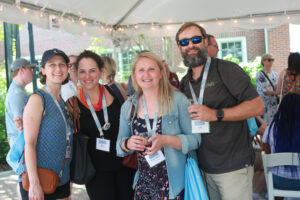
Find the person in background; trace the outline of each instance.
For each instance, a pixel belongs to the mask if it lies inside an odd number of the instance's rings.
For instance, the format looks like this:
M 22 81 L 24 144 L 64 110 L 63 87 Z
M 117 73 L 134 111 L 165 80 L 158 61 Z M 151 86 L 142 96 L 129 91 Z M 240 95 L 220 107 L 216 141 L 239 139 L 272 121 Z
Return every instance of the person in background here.
M 105 84 L 109 85 L 114 84 L 118 87 L 121 92 L 123 96 L 125 96 L 127 92 L 127 84 L 125 83 L 119 83 L 115 81 L 115 77 L 117 72 L 117 67 L 116 62 L 112 58 L 108 56 L 104 56 L 103 58 L 102 56 L 103 63 L 104 61 L 104 66 L 102 70 L 102 74 L 101 79 L 103 82 Z
M 68 78 L 70 79 L 67 84 L 62 85 L 61 90 L 61 95 L 63 99 L 65 102 L 70 98 L 74 96 L 77 96 L 78 90 L 79 89 L 77 89 L 80 84 L 77 77 L 77 73 L 76 69 L 75 64 L 77 58 L 78 57 L 74 55 L 70 55 L 69 58 L 70 62 L 68 65 L 69 69 L 69 73 L 70 77 Z
M 122 165 L 122 159 L 116 156 L 116 142 L 119 130 L 120 114 L 121 104 L 110 87 L 99 84 L 100 77 L 102 76 L 104 64 L 100 56 L 93 52 L 89 51 L 83 51 L 78 57 L 75 65 L 78 73 L 78 77 L 82 86 L 80 92 L 78 105 L 80 109 L 80 131 L 85 135 L 89 137 L 88 147 L 88 151 L 91 157 L 96 172 L 94 177 L 86 185 L 87 192 L 90 199 L 95 200 L 103 199 L 108 200 L 133 200 L 133 191 L 131 187 L 133 180 L 134 170 L 126 167 Z M 99 126 L 95 124 L 99 122 Z
M 166 69 L 167 76 L 169 80 L 171 85 L 172 85 L 176 88 L 179 88 L 179 80 L 177 75 L 176 74 L 176 73 L 170 71 L 169 65 L 167 64 L 165 60 L 161 61 L 163 62 L 164 66 Z
M 207 55 L 213 58 L 216 58 L 218 51 L 219 53 L 219 48 L 215 38 L 213 35 L 207 34 L 206 38 L 207 42 L 206 44 L 208 45 L 206 45 L 207 49 Z
M 191 123 L 187 109 L 189 103 L 185 96 L 171 86 L 166 75 L 166 70 L 160 58 L 151 52 L 143 52 L 138 55 L 133 65 L 132 72 L 132 76 L 133 86 L 136 92 L 123 104 L 121 111 L 119 134 L 116 147 L 118 156 L 123 157 L 136 151 L 138 156 L 138 170 L 134 183 L 136 200 L 155 199 L 170 199 L 183 200 L 184 196 L 185 166 L 187 153 L 198 148 L 201 142 L 201 138 L 200 134 L 192 134 L 191 129 Z M 158 159 L 160 162 L 153 162 Z
M 269 54 L 264 54 L 261 59 L 261 64 L 262 64 L 264 68 L 256 73 L 256 81 L 257 91 L 264 103 L 265 108 L 264 113 L 261 117 L 264 121 L 265 123 L 269 124 L 272 120 L 277 110 L 278 100 L 279 100 L 277 95 L 276 94 L 277 85 L 278 81 L 278 76 L 277 72 L 276 72 L 271 69 L 274 61 L 274 58 Z
M 25 105 L 25 100 L 28 95 L 25 89 L 26 85 L 32 82 L 33 76 L 33 72 L 32 70 L 35 66 L 35 64 L 31 64 L 27 59 L 19 58 L 13 62 L 10 68 L 12 75 L 13 80 L 7 92 L 5 103 L 5 115 L 6 123 L 7 135 L 9 139 L 9 144 L 11 148 L 14 143 L 20 132 L 23 128 L 23 122 L 22 118 L 23 114 L 23 110 Z
M 280 74 L 277 87 L 277 94 L 280 94 L 281 98 L 282 99 L 286 94 L 291 93 L 295 93 L 300 94 L 300 54 L 298 53 L 291 53 L 288 58 L 288 67 L 287 69 L 282 71 Z M 281 92 L 282 90 L 282 94 L 281 96 Z
M 24 118 L 25 158 L 25 162 L 30 184 L 29 191 L 25 191 L 20 181 L 20 191 L 23 200 L 32 199 L 67 199 L 70 195 L 70 166 L 72 147 L 72 121 L 65 108 L 65 104 L 60 95 L 61 85 L 68 81 L 68 68 L 69 58 L 64 52 L 58 49 L 51 49 L 44 52 L 41 64 L 41 71 L 39 74 L 41 84 L 45 84 L 43 88 L 31 95 L 24 109 Z M 60 180 L 59 184 L 54 193 L 45 195 L 40 184 L 37 167 L 44 168 L 52 170 L 56 173 Z
M 217 200 L 221 199 L 226 200 L 248 200 L 252 199 L 252 189 L 253 167 L 255 156 L 249 131 L 246 119 L 263 113 L 263 103 L 251 82 L 249 76 L 245 73 L 241 67 L 234 63 L 214 58 L 207 56 L 206 44 L 206 32 L 204 28 L 195 23 L 187 22 L 181 26 L 176 35 L 176 40 L 179 49 L 182 55 L 185 66 L 189 67 L 187 74 L 181 81 L 180 86 L 180 90 L 190 99 L 195 99 L 196 103 L 188 107 L 191 119 L 203 121 L 200 123 L 194 123 L 194 131 L 201 133 L 202 139 L 202 143 L 198 150 L 198 159 L 199 165 L 206 179 L 210 199 Z
M 265 132 L 262 140 L 263 142 L 263 149 L 267 154 L 271 153 L 290 152 L 299 153 L 297 159 L 300 159 L 300 122 L 300 94 L 291 93 L 286 95 L 282 100 L 272 122 L 269 125 Z M 274 188 L 284 190 L 300 190 L 300 166 L 279 166 L 271 169 L 273 174 L 273 178 Z M 283 200 L 283 197 L 276 197 L 275 200 Z

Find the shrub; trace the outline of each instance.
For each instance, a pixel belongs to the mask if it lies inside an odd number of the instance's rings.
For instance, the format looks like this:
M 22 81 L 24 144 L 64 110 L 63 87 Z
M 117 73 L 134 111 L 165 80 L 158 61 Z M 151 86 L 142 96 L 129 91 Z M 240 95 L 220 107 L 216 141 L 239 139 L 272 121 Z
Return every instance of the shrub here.
M 0 63 L 0 164 L 5 164 L 6 162 L 5 158 L 9 149 L 9 146 L 6 134 L 5 114 L 5 106 L 6 88 L 6 77 L 5 68 L 3 63 Z

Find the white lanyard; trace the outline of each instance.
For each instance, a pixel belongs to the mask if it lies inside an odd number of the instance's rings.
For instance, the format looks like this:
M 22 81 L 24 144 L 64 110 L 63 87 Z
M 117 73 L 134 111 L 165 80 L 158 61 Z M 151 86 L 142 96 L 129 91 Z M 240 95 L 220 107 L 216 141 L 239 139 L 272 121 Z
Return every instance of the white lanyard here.
M 95 111 L 89 98 L 85 91 L 84 90 L 85 97 L 90 110 L 95 122 L 100 134 L 100 138 L 102 138 L 104 137 L 103 130 L 108 130 L 110 127 L 110 123 L 108 121 L 108 114 L 107 109 L 105 95 L 103 90 L 102 99 L 102 104 L 104 116 L 105 123 L 103 127 L 102 129 L 102 127 L 95 112 Z
M 152 129 L 151 129 L 149 117 L 147 110 L 145 99 L 143 94 L 142 99 L 142 103 L 144 115 L 147 128 L 147 129 L 149 136 L 151 136 L 155 134 L 157 126 L 158 110 L 158 105 L 156 105 L 156 107 L 155 116 L 154 116 Z
M 52 92 L 48 86 L 46 85 L 44 86 L 45 88 L 46 89 L 53 100 L 61 114 L 63 119 L 65 123 L 66 133 L 66 139 L 68 146 L 70 143 L 70 139 L 71 131 L 64 114 L 57 100 L 54 96 Z
M 204 70 L 203 78 L 202 78 L 198 101 L 197 100 L 195 93 L 190 82 L 189 83 L 190 90 L 193 98 L 193 101 L 196 103 L 197 102 L 202 105 L 203 103 L 203 99 L 205 87 L 206 82 L 211 62 L 211 59 L 208 55 L 206 63 Z

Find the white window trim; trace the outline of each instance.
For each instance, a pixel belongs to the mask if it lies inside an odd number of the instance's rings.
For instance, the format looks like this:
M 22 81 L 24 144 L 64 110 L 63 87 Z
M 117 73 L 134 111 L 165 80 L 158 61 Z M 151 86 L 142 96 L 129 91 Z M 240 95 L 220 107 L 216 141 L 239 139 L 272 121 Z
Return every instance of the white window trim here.
M 246 37 L 244 36 L 240 37 L 236 37 L 222 38 L 217 38 L 216 41 L 217 39 L 217 43 L 219 47 L 220 48 L 221 48 L 221 43 L 228 42 L 233 42 L 240 41 L 242 44 L 242 61 L 240 62 L 247 62 L 248 58 L 247 57 L 247 50 Z M 218 58 L 222 58 L 221 55 L 221 50 L 223 49 L 220 49 L 220 52 L 218 55 Z

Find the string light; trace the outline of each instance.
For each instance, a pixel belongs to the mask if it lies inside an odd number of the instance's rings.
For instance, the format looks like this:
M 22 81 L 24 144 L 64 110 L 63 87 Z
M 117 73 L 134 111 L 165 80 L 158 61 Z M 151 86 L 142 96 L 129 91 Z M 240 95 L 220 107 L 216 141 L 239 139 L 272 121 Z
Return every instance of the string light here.
M 24 13 L 27 13 L 28 9 L 28 8 L 23 7 L 22 9 Z
M 274 19 L 271 17 L 269 17 L 268 20 L 271 21 Z
M 0 4 L 0 10 L 2 13 L 3 9 L 3 4 Z
M 237 21 L 239 20 L 235 19 L 232 21 L 236 24 L 239 22 Z

